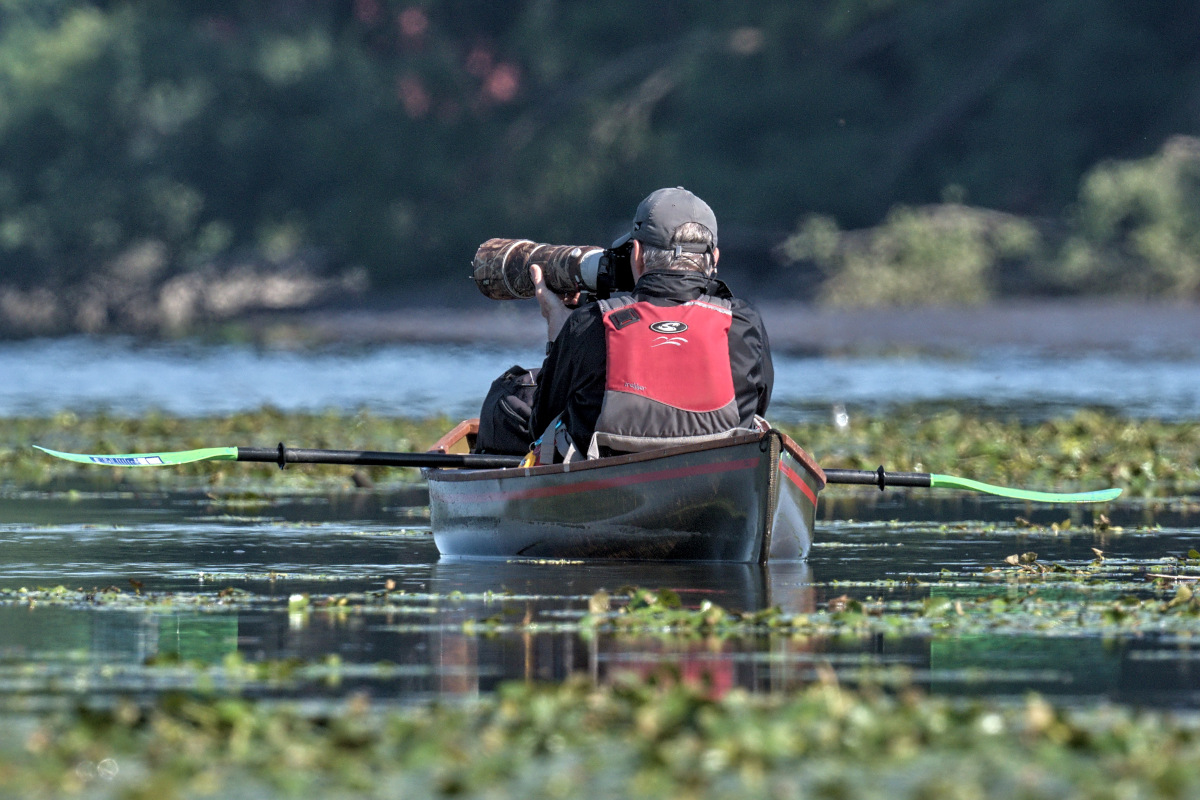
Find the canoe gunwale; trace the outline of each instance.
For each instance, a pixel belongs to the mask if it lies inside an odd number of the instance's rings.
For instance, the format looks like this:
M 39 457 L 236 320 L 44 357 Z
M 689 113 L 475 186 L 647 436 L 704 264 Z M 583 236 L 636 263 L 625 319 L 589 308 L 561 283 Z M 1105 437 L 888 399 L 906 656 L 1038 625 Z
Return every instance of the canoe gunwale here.
M 425 469 L 427 479 L 437 481 L 483 480 L 504 477 L 532 477 L 563 474 L 667 458 L 690 453 L 724 448 L 758 441 L 765 442 L 768 436 L 773 434 L 781 436 L 785 449 L 789 443 L 803 454 L 799 447 L 785 435 L 773 429 L 765 432 L 749 432 L 714 441 L 683 445 L 641 452 L 573 462 L 526 467 L 473 470 L 453 470 Z M 447 452 L 454 444 L 453 435 L 460 434 L 460 438 L 465 438 L 470 430 L 466 423 L 461 423 L 433 447 L 430 452 Z M 805 464 L 824 483 L 824 474 L 805 452 Z
M 824 488 L 828 482 L 824 471 L 808 452 L 801 447 L 787 435 L 773 428 L 769 432 L 778 435 L 783 449 L 804 466 L 807 471 L 817 478 L 820 484 L 820 488 Z

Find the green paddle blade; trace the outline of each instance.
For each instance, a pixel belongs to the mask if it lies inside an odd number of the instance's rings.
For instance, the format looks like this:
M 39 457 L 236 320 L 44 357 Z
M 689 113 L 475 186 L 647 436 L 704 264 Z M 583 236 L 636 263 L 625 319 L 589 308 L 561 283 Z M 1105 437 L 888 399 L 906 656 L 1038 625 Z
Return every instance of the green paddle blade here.
M 993 485 L 969 479 L 946 475 L 930 474 L 930 486 L 934 488 L 952 488 L 972 490 L 1010 498 L 1049 503 L 1075 503 L 1106 502 L 1116 499 L 1123 491 L 1119 488 L 1112 488 L 1087 492 L 1073 493 L 1057 493 L 1018 489 Z
M 129 467 L 164 466 L 172 466 L 206 460 L 238 460 L 238 447 L 218 447 L 184 451 L 132 454 L 106 455 L 79 454 L 62 452 L 34 445 L 34 447 L 54 457 L 79 463 Z

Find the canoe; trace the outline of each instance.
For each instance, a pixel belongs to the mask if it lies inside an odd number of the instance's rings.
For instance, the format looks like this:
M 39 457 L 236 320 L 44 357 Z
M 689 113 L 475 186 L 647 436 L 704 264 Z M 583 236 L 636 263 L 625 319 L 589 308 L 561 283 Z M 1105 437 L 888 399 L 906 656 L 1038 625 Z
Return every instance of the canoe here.
M 431 525 L 437 549 L 445 557 L 516 559 L 604 559 L 762 563 L 805 559 L 811 547 L 818 494 L 826 483 L 823 471 L 810 456 L 784 433 L 774 430 L 748 433 L 724 440 L 565 464 L 474 470 L 424 470 L 429 485 Z M 466 420 L 447 433 L 430 450 L 444 453 L 469 452 L 477 433 L 478 420 Z

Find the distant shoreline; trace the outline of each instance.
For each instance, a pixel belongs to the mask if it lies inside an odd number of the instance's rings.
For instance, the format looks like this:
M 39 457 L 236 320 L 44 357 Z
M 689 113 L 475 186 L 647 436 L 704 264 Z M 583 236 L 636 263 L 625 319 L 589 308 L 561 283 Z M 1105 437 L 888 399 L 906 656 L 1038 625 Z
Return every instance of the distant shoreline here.
M 1193 354 L 1200 350 L 1200 305 L 1109 300 L 1085 301 L 1028 300 L 973 307 L 938 308 L 827 309 L 799 303 L 756 302 L 764 318 L 774 349 L 790 351 L 834 352 L 844 350 L 974 350 L 987 347 L 1006 346 L 1058 349 L 1070 352 L 1103 351 Z M 310 341 L 359 343 L 409 341 L 478 343 L 486 341 L 509 345 L 538 345 L 544 335 L 543 323 L 533 301 L 516 301 L 361 309 L 331 309 L 250 316 L 244 324 L 263 335 L 275 327 L 296 328 Z

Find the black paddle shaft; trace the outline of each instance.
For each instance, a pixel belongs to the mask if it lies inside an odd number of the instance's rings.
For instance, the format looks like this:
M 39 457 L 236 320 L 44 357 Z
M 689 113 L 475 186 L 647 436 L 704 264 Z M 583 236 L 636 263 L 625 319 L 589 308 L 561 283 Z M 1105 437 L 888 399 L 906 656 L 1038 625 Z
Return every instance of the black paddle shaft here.
M 238 448 L 237 461 L 275 463 L 282 469 L 288 464 L 295 463 L 329 464 L 363 466 L 452 468 L 494 469 L 519 466 L 523 459 L 517 456 L 478 454 L 413 453 L 289 448 L 281 443 L 275 448 Z
M 249 462 L 275 463 L 282 469 L 289 463 L 302 463 L 367 466 L 435 468 L 499 469 L 519 466 L 524 459 L 516 456 L 477 454 L 414 453 L 290 448 L 281 443 L 275 448 L 238 448 L 238 461 Z M 877 485 L 882 491 L 886 486 L 931 487 L 930 473 L 888 472 L 881 466 L 876 470 L 824 469 L 827 484 Z
M 878 486 L 881 491 L 887 486 L 900 486 L 929 488 L 931 484 L 931 475 L 927 473 L 897 472 L 886 472 L 882 466 L 876 470 L 823 469 L 828 484 L 847 484 L 870 485 Z

